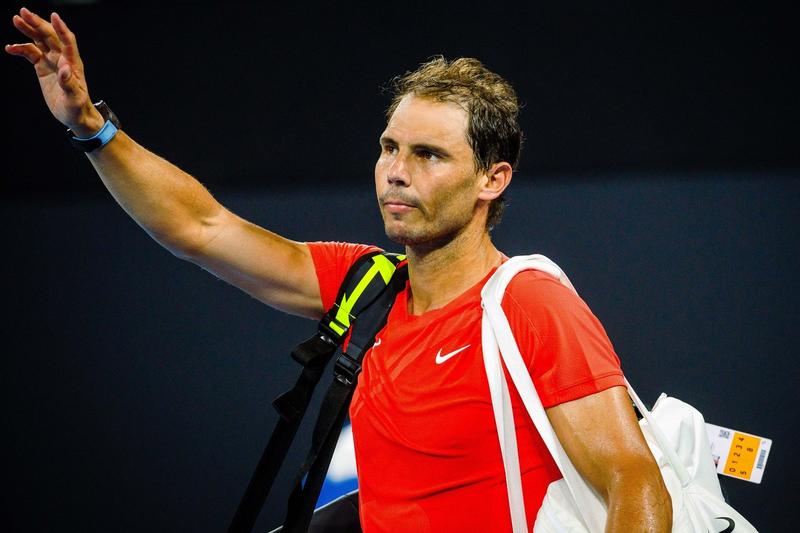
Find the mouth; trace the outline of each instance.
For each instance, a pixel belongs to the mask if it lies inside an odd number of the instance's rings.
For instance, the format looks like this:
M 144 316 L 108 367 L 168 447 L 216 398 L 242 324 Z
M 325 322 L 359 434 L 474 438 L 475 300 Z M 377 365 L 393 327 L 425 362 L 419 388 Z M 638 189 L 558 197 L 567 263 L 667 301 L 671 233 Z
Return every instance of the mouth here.
M 404 213 L 411 211 L 415 207 L 405 204 L 399 203 L 385 202 L 384 205 L 385 210 L 391 213 L 397 214 Z
M 393 198 L 382 199 L 382 204 L 385 210 L 391 213 L 404 213 L 417 208 L 415 205 L 407 200 Z

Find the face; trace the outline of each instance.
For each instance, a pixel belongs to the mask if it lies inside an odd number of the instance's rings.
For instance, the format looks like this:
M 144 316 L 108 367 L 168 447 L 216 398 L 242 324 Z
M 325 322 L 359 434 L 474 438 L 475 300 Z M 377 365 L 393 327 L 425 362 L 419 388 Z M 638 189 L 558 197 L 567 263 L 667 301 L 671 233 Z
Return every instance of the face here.
M 445 242 L 459 233 L 473 220 L 480 186 L 479 176 L 476 172 L 472 149 L 467 140 L 468 117 L 466 111 L 454 103 L 434 101 L 410 95 L 402 99 L 390 119 L 380 139 L 381 153 L 375 168 L 376 191 L 387 236 L 393 241 L 407 245 L 433 244 Z

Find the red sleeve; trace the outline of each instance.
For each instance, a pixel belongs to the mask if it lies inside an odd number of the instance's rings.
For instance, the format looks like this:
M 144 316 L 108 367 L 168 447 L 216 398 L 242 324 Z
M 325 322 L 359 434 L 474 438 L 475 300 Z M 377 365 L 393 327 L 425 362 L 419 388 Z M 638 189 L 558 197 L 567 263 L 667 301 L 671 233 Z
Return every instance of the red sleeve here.
M 367 253 L 381 250 L 375 246 L 338 242 L 307 242 L 314 264 L 319 285 L 323 307 L 326 311 L 332 306 L 338 293 L 339 288 L 350 267 L 358 258 Z
M 620 362 L 603 327 L 582 299 L 548 274 L 536 271 L 526 271 L 517 275 L 509 285 L 502 304 L 523 357 L 526 361 L 537 391 L 544 407 L 549 407 L 586 396 L 624 383 Z

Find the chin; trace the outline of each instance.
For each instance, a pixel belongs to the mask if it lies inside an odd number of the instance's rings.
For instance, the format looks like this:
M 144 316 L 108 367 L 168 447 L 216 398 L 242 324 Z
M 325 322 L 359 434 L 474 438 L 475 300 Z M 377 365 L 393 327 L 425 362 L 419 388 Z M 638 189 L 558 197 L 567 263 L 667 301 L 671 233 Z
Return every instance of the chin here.
M 385 233 L 388 239 L 395 243 L 403 245 L 411 245 L 418 244 L 425 241 L 422 235 L 420 235 L 407 227 L 390 223 L 384 225 Z
M 385 225 L 385 233 L 388 239 L 395 243 L 406 246 L 416 246 L 421 248 L 419 249 L 441 247 L 454 238 L 457 232 L 447 232 L 440 234 L 433 234 L 429 232 L 426 233 L 421 231 L 416 232 L 412 231 L 407 228 L 398 228 Z
M 385 233 L 387 238 L 391 241 L 398 244 L 405 245 L 412 245 L 419 242 L 411 236 L 404 232 L 393 231 L 386 227 Z

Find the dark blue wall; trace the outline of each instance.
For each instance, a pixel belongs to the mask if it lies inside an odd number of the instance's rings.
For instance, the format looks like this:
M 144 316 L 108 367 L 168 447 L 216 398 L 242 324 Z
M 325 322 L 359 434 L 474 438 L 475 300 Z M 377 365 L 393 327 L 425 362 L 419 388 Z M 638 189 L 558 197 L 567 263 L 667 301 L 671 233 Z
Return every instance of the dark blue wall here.
M 278 313 L 158 247 L 108 198 L 71 202 L 8 203 L 0 208 L 0 221 L 6 230 L 3 281 L 8 311 L 1 371 L 7 433 L 3 446 L 12 531 L 222 531 L 226 526 L 275 420 L 268 402 L 288 385 L 297 369 L 288 357 L 290 346 L 309 335 L 314 323 Z M 763 531 L 783 531 L 788 493 L 800 471 L 788 450 L 800 435 L 795 427 L 798 329 L 798 175 L 607 175 L 589 180 L 516 176 L 505 221 L 496 231 L 495 240 L 507 254 L 540 252 L 559 262 L 607 328 L 629 377 L 649 403 L 663 391 L 692 403 L 712 422 L 775 439 L 762 485 L 722 478 L 731 501 Z M 330 187 L 288 193 L 265 190 L 217 195 L 226 205 L 247 218 L 295 239 L 336 239 L 376 243 L 387 247 L 372 196 L 370 178 L 365 176 L 363 187 L 341 190 Z M 266 528 L 280 521 L 281 510 L 273 505 L 262 514 L 261 527 Z M 286 474 L 276 498 L 285 494 Z M 85 164 L 81 167 L 88 180 L 92 170 Z
M 515 2 L 473 6 L 452 0 L 403 5 L 379 3 L 310 5 L 305 2 L 162 0 L 158 2 L 97 2 L 81 6 L 52 1 L 32 3 L 44 14 L 56 8 L 78 36 L 92 98 L 107 100 L 129 133 L 171 160 L 179 160 L 214 188 L 260 184 L 266 180 L 283 187 L 334 181 L 352 185 L 371 168 L 389 97 L 380 90 L 390 79 L 436 54 L 476 57 L 513 83 L 524 106 L 520 118 L 526 137 L 522 168 L 532 174 L 570 172 L 587 178 L 596 173 L 658 169 L 671 171 L 800 167 L 798 140 L 800 78 L 796 64 L 796 29 L 791 14 L 758 9 L 706 8 L 694 4 L 691 13 L 646 2 L 620 9 L 600 3 Z M 61 167 L 72 151 L 61 128 L 43 107 L 34 74 L 25 60 L 4 56 L 2 115 L 17 142 L 0 144 L 4 171 L 0 193 L 34 197 L 96 192 L 101 185 Z M 7 21 L 0 24 L 0 41 L 9 42 L 24 40 Z
M 334 2 L 317 10 L 307 3 L 173 1 L 155 2 L 30 2 L 44 14 L 56 7 L 78 35 L 93 98 L 109 100 L 130 135 L 200 177 L 224 203 L 246 217 L 295 239 L 338 239 L 386 244 L 371 197 L 371 173 L 388 98 L 379 87 L 434 54 L 476 56 L 514 83 L 524 105 L 520 120 L 528 137 L 506 220 L 495 235 L 506 254 L 544 252 L 564 267 L 607 328 L 631 380 L 650 403 L 664 390 L 697 406 L 711 422 L 773 438 L 775 446 L 762 485 L 722 479 L 732 501 L 763 531 L 785 531 L 791 483 L 800 473 L 788 450 L 798 437 L 794 387 L 798 349 L 798 219 L 800 192 L 795 18 L 766 8 L 669 10 L 656 4 L 616 9 L 610 5 L 535 3 L 471 7 L 463 2 L 428 2 L 423 8 L 375 2 L 355 9 Z M 7 438 L 3 440 L 9 531 L 223 531 L 276 419 L 268 403 L 296 373 L 288 348 L 312 331 L 313 323 L 283 316 L 159 248 L 113 203 L 86 162 L 70 148 L 59 125 L 47 113 L 29 65 L 17 58 L 3 57 L 0 107 L 8 139 L 0 144 L 0 220 L 4 229 L 3 288 L 8 309 L 1 372 Z M 3 42 L 22 41 L 6 18 L 0 29 Z M 280 509 L 268 509 L 261 518 L 263 529 L 279 522 Z

